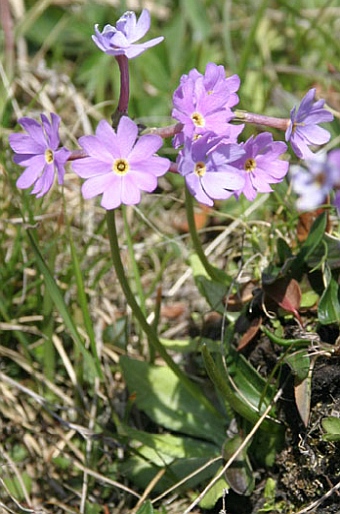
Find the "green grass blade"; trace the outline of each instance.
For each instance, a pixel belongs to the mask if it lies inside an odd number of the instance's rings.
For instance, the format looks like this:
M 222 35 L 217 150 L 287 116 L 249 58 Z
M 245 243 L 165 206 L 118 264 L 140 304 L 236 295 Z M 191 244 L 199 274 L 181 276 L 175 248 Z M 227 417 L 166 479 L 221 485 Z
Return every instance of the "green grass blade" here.
M 42 255 L 32 235 L 28 229 L 27 233 L 33 250 L 35 255 L 38 266 L 44 278 L 46 286 L 52 299 L 68 330 L 77 348 L 83 356 L 88 373 L 88 377 L 92 381 L 95 377 L 100 375 L 100 371 L 97 369 L 96 362 L 85 347 L 84 342 L 80 336 L 59 288 L 55 281 L 53 276 Z
M 76 249 L 74 243 L 72 236 L 71 231 L 68 226 L 68 233 L 71 252 L 72 262 L 74 275 L 76 280 L 77 288 L 77 296 L 82 313 L 85 328 L 90 341 L 90 345 L 92 356 L 94 360 L 98 376 L 102 378 L 102 373 L 96 345 L 95 335 L 89 309 L 86 295 L 85 290 L 83 278 Z

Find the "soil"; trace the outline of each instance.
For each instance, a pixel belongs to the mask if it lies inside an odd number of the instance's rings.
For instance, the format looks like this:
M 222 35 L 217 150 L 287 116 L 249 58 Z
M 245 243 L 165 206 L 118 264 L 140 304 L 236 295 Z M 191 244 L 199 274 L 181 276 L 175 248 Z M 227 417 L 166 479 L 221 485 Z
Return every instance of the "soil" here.
M 340 356 L 320 356 L 316 358 L 312 374 L 311 389 L 310 415 L 307 427 L 303 423 L 295 403 L 294 392 L 294 378 L 287 364 L 283 366 L 280 379 L 283 393 L 280 403 L 281 410 L 280 416 L 286 427 L 284 448 L 277 456 L 274 467 L 267 469 L 253 469 L 257 476 L 256 489 L 248 499 L 231 493 L 226 497 L 226 513 L 231 514 L 256 514 L 260 512 L 296 513 L 301 511 L 322 514 L 340 514 L 340 442 L 329 442 L 324 440 L 323 435 L 322 420 L 329 416 L 340 417 Z M 282 354 L 283 349 L 270 341 L 262 334 L 246 350 L 246 357 L 262 375 L 268 377 Z M 339 336 L 339 327 L 330 326 L 319 329 L 320 340 L 332 345 L 336 343 Z M 271 508 L 263 499 L 263 490 L 266 482 L 269 477 L 275 480 L 276 484 L 275 498 Z M 325 495 L 338 485 L 328 497 Z

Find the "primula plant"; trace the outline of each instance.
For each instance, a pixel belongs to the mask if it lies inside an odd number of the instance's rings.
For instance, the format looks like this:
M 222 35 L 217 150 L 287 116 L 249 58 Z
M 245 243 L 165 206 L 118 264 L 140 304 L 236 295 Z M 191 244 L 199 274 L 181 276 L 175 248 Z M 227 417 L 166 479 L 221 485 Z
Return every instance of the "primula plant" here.
M 223 65 L 207 61 L 203 74 L 196 68 L 186 71 L 172 95 L 172 124 L 148 127 L 130 116 L 130 61 L 164 41 L 162 36 L 140 43 L 150 29 L 151 17 L 146 8 L 139 15 L 127 10 L 114 25 L 95 25 L 92 39 L 99 50 L 116 60 L 118 67 L 111 69 L 119 75 L 120 89 L 116 109 L 111 118 L 98 121 L 93 134 L 80 135 L 77 144 L 62 141 L 59 113 L 49 112 L 18 118 L 18 128 L 7 136 L 17 174 L 16 185 L 26 202 L 29 194 L 47 203 L 57 188 L 79 187 L 86 211 L 87 201 L 95 202 L 97 219 L 107 218 L 102 240 L 109 240 L 110 257 L 124 300 L 130 309 L 133 334 L 146 345 L 147 352 L 121 351 L 116 363 L 128 395 L 124 410 L 112 413 L 113 422 L 104 423 L 105 410 L 92 420 L 90 431 L 80 428 L 90 411 L 84 396 L 85 389 L 93 387 L 93 396 L 101 398 L 100 388 L 110 387 L 105 376 L 107 368 L 88 304 L 76 246 L 69 225 L 67 230 L 83 322 L 82 328 L 71 313 L 64 287 L 51 270 L 57 256 L 45 257 L 31 219 L 27 225 L 27 235 L 46 290 L 45 301 L 57 310 L 72 341 L 69 353 L 60 349 L 59 337 L 44 332 L 50 360 L 48 381 L 54 381 L 55 345 L 73 384 L 77 384 L 78 405 L 73 420 L 58 412 L 57 405 L 33 392 L 31 396 L 59 424 L 80 433 L 88 441 L 101 441 L 96 451 L 105 457 L 104 445 L 120 450 L 120 456 L 107 472 L 107 485 L 127 495 L 129 504 L 140 514 L 152 513 L 170 494 L 190 494 L 181 513 L 189 513 L 198 505 L 207 509 L 219 505 L 231 512 L 239 500 L 259 497 L 259 469 L 273 469 L 277 458 L 284 459 L 285 441 L 289 432 L 297 451 L 307 451 L 304 444 L 310 421 L 313 371 L 319 358 L 327 362 L 339 358 L 340 284 L 339 238 L 335 229 L 340 208 L 340 149 L 324 145 L 332 143 L 329 128 L 335 114 L 312 86 L 284 119 L 246 111 L 237 107 L 242 97 L 242 79 L 236 74 L 230 75 Z M 158 323 L 163 291 L 159 284 L 156 311 L 151 313 L 143 291 L 143 281 L 134 251 L 127 206 L 143 211 L 143 201 L 151 193 L 150 201 L 167 195 L 165 184 L 177 184 L 171 192 L 185 203 L 188 265 L 198 290 L 217 326 L 217 337 L 204 326 L 176 341 L 161 334 Z M 198 227 L 197 209 L 217 215 L 236 205 L 253 205 L 261 195 L 267 195 L 266 206 L 283 191 L 299 226 L 310 216 L 305 233 L 295 245 L 277 230 L 275 244 L 271 240 L 271 260 L 262 257 L 268 252 L 260 245 L 240 268 L 238 259 L 229 267 L 210 259 Z M 261 502 L 264 510 L 286 512 L 282 503 L 273 501 L 276 484 L 268 480 Z M 120 237 L 121 215 L 134 273 L 129 276 Z M 84 486 L 79 512 L 91 512 L 92 491 Z M 200 371 L 196 378 L 189 370 L 187 355 L 194 355 Z M 252 277 L 250 262 L 260 256 L 260 265 Z M 264 352 L 265 366 L 257 361 L 253 349 Z M 292 422 L 284 405 L 288 398 L 295 417 Z M 334 339 L 323 336 L 328 326 L 336 333 Z M 91 474 L 85 461 L 81 468 L 88 479 Z M 70 371 L 70 360 L 75 359 L 77 372 Z M 148 423 L 137 422 L 139 415 L 148 418 Z M 334 426 L 325 415 L 324 427 Z M 24 395 L 29 390 L 18 385 Z M 25 345 L 26 358 L 31 350 Z M 245 284 L 241 274 L 249 276 Z M 89 463 L 92 457 L 87 445 Z

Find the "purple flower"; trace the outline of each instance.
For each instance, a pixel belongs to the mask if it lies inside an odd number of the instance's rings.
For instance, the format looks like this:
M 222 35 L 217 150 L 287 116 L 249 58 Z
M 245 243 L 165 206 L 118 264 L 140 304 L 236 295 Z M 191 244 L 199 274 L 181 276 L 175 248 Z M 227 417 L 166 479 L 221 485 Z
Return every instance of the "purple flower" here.
M 235 75 L 226 79 L 224 68 L 213 63 L 208 63 L 204 75 L 200 74 L 196 69 L 191 70 L 189 74 L 181 77 L 180 84 L 174 93 L 173 98 L 173 106 L 172 117 L 176 119 L 183 124 L 183 131 L 174 138 L 174 146 L 177 147 L 184 143 L 185 138 L 193 139 L 196 135 L 202 135 L 208 132 L 212 132 L 219 136 L 222 135 L 228 138 L 231 143 L 236 142 L 238 136 L 243 129 L 243 125 L 233 126 L 228 122 L 234 117 L 231 107 L 235 105 L 238 101 L 238 97 L 236 93 L 239 87 L 240 81 L 239 77 Z
M 35 120 L 27 117 L 20 118 L 18 122 L 28 134 L 11 134 L 9 137 L 9 143 L 15 153 L 13 161 L 21 166 L 27 167 L 17 181 L 16 186 L 21 189 L 26 189 L 34 185 L 31 194 L 36 194 L 37 198 L 41 197 L 47 193 L 52 186 L 56 171 L 59 184 L 63 184 L 65 169 L 65 164 L 71 152 L 64 147 L 58 148 L 60 143 L 59 134 L 60 117 L 51 112 L 51 121 L 43 114 L 41 114 L 41 124 Z
M 102 195 L 101 206 L 108 210 L 113 209 L 122 204 L 131 205 L 139 203 L 141 198 L 140 191 L 152 192 L 157 187 L 157 177 L 165 174 L 169 168 L 171 161 L 153 154 L 161 147 L 163 142 L 160 136 L 151 134 L 142 136 L 137 139 L 138 133 L 138 126 L 129 118 L 125 116 L 120 120 L 116 133 L 106 120 L 100 121 L 97 127 L 95 136 L 84 136 L 79 139 L 80 144 L 89 156 L 72 163 L 72 167 L 78 175 L 86 180 L 82 187 L 82 194 L 85 199 L 93 198 L 98 195 Z
M 306 161 L 306 167 L 295 165 L 290 167 L 290 171 L 293 191 L 299 195 L 297 202 L 298 210 L 309 210 L 317 208 L 326 201 L 328 194 L 335 188 L 340 188 L 340 149 L 330 151 L 328 155 L 324 152 L 313 154 L 312 158 Z M 338 195 L 335 196 L 335 204 L 338 209 Z
M 251 136 L 245 143 L 239 144 L 245 152 L 240 159 L 233 163 L 235 167 L 239 168 L 245 181 L 242 189 L 238 190 L 235 194 L 238 198 L 242 192 L 249 201 L 254 200 L 258 192 L 265 193 L 273 191 L 269 184 L 276 183 L 282 181 L 288 170 L 288 162 L 280 159 L 279 156 L 287 150 L 287 145 L 282 142 L 274 142 L 271 133 L 265 132 L 255 137 Z
M 199 202 L 209 206 L 213 205 L 213 199 L 221 200 L 229 198 L 235 190 L 242 188 L 244 184 L 244 178 L 234 166 L 234 162 L 242 156 L 244 152 L 238 144 L 227 143 L 221 138 L 212 137 L 212 134 L 208 133 L 194 141 L 187 140 L 184 147 L 179 153 L 177 161 L 179 173 L 185 178 L 186 184 L 190 192 L 196 199 Z
M 304 159 L 313 157 L 313 152 L 307 147 L 310 145 L 321 145 L 327 143 L 330 138 L 330 132 L 316 125 L 319 123 L 333 121 L 333 114 L 323 107 L 326 100 L 321 99 L 313 103 L 316 91 L 315 88 L 309 91 L 302 100 L 298 110 L 295 106 L 291 111 L 291 118 L 290 123 L 286 131 L 285 136 L 286 141 L 291 143 L 293 150 L 298 157 Z
M 129 11 L 125 12 L 121 18 L 117 22 L 115 27 L 111 25 L 106 25 L 101 33 L 98 29 L 98 25 L 95 25 L 95 34 L 91 37 L 100 50 L 110 55 L 116 56 L 123 55 L 130 59 L 134 58 L 142 53 L 147 49 L 154 46 L 163 41 L 163 37 L 156 38 L 144 43 L 136 44 L 136 42 L 144 36 L 148 31 L 150 27 L 150 14 L 145 8 L 137 21 L 135 12 Z

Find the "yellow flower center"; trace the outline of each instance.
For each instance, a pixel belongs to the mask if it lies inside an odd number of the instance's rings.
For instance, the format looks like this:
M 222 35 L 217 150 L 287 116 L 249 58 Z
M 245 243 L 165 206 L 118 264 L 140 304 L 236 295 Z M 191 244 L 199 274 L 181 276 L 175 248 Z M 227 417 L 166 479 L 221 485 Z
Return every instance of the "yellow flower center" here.
M 45 160 L 48 165 L 52 164 L 54 161 L 54 154 L 52 150 L 51 149 L 47 149 L 46 151 L 45 149 Z
M 205 125 L 205 120 L 203 116 L 199 113 L 198 112 L 194 112 L 191 116 L 191 118 L 193 122 L 196 127 L 204 127 Z
M 205 175 L 206 171 L 206 166 L 204 162 L 198 161 L 195 165 L 194 173 L 199 177 L 201 177 Z
M 255 170 L 257 165 L 256 162 L 256 160 L 252 158 L 248 158 L 245 162 L 244 164 L 244 168 L 247 173 L 249 173 Z
M 120 176 L 123 176 L 127 174 L 129 170 L 129 164 L 127 160 L 122 158 L 120 159 L 116 159 L 113 164 L 112 169 L 114 173 Z
M 292 134 L 294 134 L 294 133 L 299 126 L 303 127 L 304 125 L 305 127 L 305 123 L 303 122 L 294 122 L 292 126 Z

